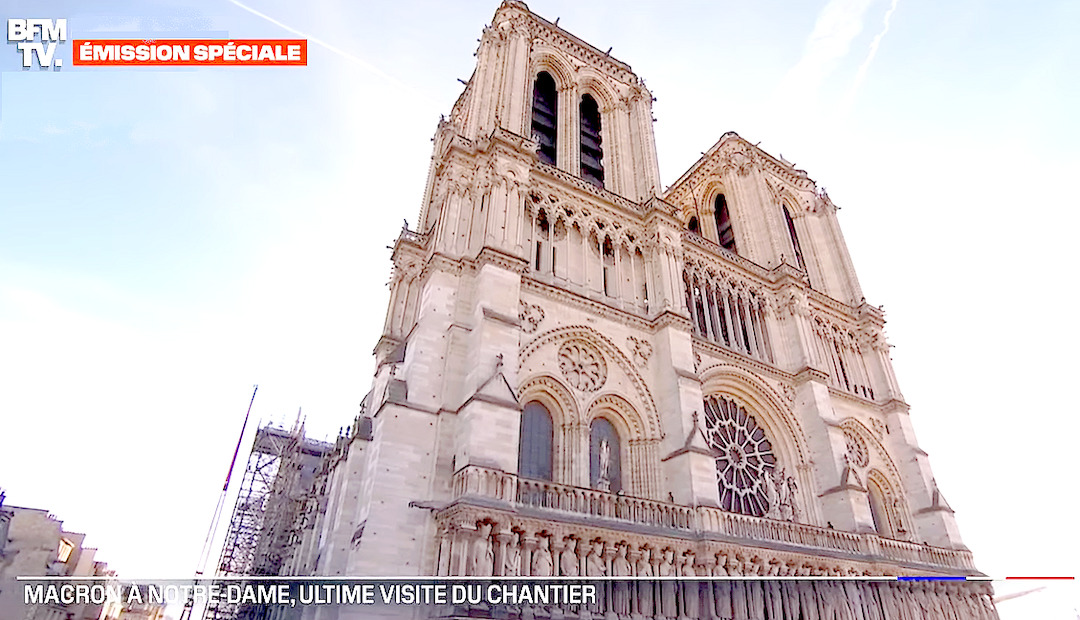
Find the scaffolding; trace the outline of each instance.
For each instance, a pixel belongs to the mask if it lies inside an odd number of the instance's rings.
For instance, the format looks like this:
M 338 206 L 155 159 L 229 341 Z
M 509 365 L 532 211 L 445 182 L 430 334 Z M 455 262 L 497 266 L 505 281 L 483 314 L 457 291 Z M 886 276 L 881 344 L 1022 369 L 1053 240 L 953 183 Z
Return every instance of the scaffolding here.
M 217 569 L 218 576 L 279 576 L 302 538 L 302 530 L 309 526 L 312 512 L 317 507 L 321 490 L 317 484 L 324 458 L 333 448 L 334 444 L 309 439 L 304 436 L 303 425 L 299 424 L 291 431 L 266 425 L 257 431 L 223 546 Z M 235 605 L 222 603 L 208 607 L 204 616 L 207 620 L 232 620 L 253 615 Z

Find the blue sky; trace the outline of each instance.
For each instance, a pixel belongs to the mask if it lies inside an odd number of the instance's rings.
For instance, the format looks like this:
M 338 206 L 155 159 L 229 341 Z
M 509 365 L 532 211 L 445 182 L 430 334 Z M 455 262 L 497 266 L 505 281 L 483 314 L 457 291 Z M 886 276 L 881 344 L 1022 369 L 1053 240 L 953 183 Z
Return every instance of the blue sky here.
M 434 128 L 471 74 L 476 40 L 497 3 L 271 1 L 95 2 L 7 2 L 0 17 L 67 17 L 70 36 L 158 36 L 306 37 L 311 41 L 308 67 L 136 70 L 71 67 L 67 48 L 62 71 L 22 71 L 13 44 L 0 48 L 0 412 L 3 428 L 0 479 L 11 504 L 47 508 L 102 549 L 99 556 L 126 576 L 184 575 L 193 569 L 252 386 L 260 384 L 254 416 L 291 425 L 301 405 L 312 435 L 331 436 L 351 421 L 370 382 L 372 348 L 383 325 L 391 244 L 403 221 L 418 215 Z M 1076 574 L 1075 500 L 1077 404 L 1071 392 L 1080 348 L 1072 270 L 1078 202 L 1065 183 L 1079 177 L 1080 4 L 1073 2 L 846 0 L 788 3 L 768 2 L 531 2 L 530 8 L 631 65 L 653 91 L 661 178 L 670 183 L 729 129 L 806 170 L 834 199 L 867 299 L 886 308 L 896 367 L 921 442 L 981 569 L 990 574 Z M 1002 618 L 1074 618 L 1075 591 L 1056 588 L 1001 604 Z

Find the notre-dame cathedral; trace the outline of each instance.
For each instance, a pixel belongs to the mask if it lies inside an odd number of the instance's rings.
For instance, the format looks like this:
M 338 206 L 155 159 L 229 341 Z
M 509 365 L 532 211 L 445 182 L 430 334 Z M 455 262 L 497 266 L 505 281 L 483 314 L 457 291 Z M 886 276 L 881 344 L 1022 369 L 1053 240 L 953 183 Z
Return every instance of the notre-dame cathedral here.
M 482 35 L 472 78 L 435 133 L 432 161 L 416 230 L 404 229 L 394 245 L 390 303 L 380 341 L 373 387 L 351 432 L 339 439 L 326 475 L 326 494 L 305 570 L 321 575 L 568 576 L 979 576 L 913 430 L 889 357 L 882 311 L 864 300 L 831 200 L 808 175 L 729 132 L 667 189 L 661 187 L 653 132 L 652 95 L 628 66 L 511 0 L 505 0 Z M 715 581 L 690 584 L 640 581 L 613 587 L 599 609 L 530 610 L 531 617 L 708 618 L 763 620 L 997 618 L 987 584 L 965 582 Z M 352 618 L 359 611 L 317 611 Z

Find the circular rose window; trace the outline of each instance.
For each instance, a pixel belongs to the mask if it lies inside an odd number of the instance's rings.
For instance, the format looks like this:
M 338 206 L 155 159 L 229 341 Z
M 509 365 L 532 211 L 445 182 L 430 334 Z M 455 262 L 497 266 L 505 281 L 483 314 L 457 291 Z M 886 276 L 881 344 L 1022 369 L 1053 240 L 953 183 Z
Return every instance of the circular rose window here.
M 772 451 L 772 446 L 764 431 L 743 406 L 723 397 L 710 397 L 705 399 L 705 423 L 704 434 L 711 447 L 717 452 L 716 463 L 721 508 L 727 511 L 756 516 L 763 516 L 770 512 L 770 500 L 775 501 L 775 493 L 770 490 L 771 475 L 776 466 L 776 459 Z
M 573 340 L 566 343 L 560 348 L 558 355 L 559 368 L 569 384 L 576 389 L 586 392 L 596 391 L 602 386 L 606 379 L 606 364 L 602 355 L 592 346 L 582 341 Z

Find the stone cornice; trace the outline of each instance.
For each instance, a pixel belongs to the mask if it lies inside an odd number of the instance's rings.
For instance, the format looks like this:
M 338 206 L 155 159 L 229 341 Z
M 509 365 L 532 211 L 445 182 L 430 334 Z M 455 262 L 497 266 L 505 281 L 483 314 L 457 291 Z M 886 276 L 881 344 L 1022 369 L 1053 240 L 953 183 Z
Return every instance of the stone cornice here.
M 731 349 L 696 335 L 693 335 L 693 344 L 695 351 L 700 350 L 723 361 L 751 368 L 759 373 L 781 381 L 790 382 L 794 380 L 794 376 L 787 372 L 770 364 Z
M 535 278 L 532 273 L 527 273 L 522 276 L 522 289 L 537 295 L 554 300 L 612 321 L 622 323 L 640 329 L 652 329 L 655 323 L 635 313 L 617 308 L 611 305 L 594 300 Z
M 526 13 L 532 22 L 534 35 L 547 41 L 584 61 L 591 66 L 602 70 L 610 77 L 628 85 L 641 86 L 641 80 L 633 72 L 629 64 L 618 60 L 551 22 L 525 9 Z
M 652 324 L 653 333 L 661 329 L 671 327 L 684 331 L 690 331 L 693 327 L 691 320 L 686 316 L 678 313 L 670 309 L 664 309 L 653 319 Z
M 479 253 L 474 262 L 477 268 L 487 264 L 491 264 L 512 272 L 523 275 L 528 271 L 528 264 L 526 260 L 520 257 L 508 254 L 498 249 L 486 246 Z
M 707 260 L 718 261 L 722 265 L 737 269 L 742 275 L 757 279 L 760 284 L 768 284 L 771 280 L 770 276 L 771 271 L 746 258 L 725 249 L 713 242 L 689 231 L 683 230 L 682 237 L 684 252 L 689 248 L 697 253 L 698 257 Z
M 690 445 L 678 448 L 666 456 L 661 458 L 661 462 L 665 462 L 684 454 L 700 454 L 715 459 L 719 454 L 713 450 L 707 448 Z
M 799 170 L 773 156 L 757 146 L 750 143 L 734 132 L 727 132 L 663 193 L 661 197 L 670 202 L 677 203 L 685 200 L 693 189 L 705 181 L 705 177 L 716 175 L 723 176 L 718 172 L 725 154 L 734 150 L 740 150 L 749 155 L 753 163 L 779 180 L 798 190 L 812 190 L 816 185 L 804 170 Z
M 756 160 L 763 170 L 771 173 L 780 180 L 799 190 L 809 190 L 815 187 L 814 181 L 809 178 L 806 171 L 794 168 L 793 166 L 782 161 L 755 145 L 751 147 Z
M 829 385 L 830 396 L 839 398 L 863 405 L 867 405 L 872 407 L 876 410 L 881 410 L 881 405 L 873 400 L 848 391 L 843 389 Z
M 676 376 L 687 379 L 693 382 L 698 383 L 702 382 L 698 374 L 679 367 L 673 367 Z
M 513 328 L 518 328 L 522 325 L 520 319 L 516 316 L 510 316 L 496 311 L 486 306 L 482 306 L 482 313 L 484 318 L 501 322 Z
M 879 406 L 882 412 L 887 414 L 894 413 L 904 415 L 909 415 L 909 405 L 904 401 L 894 397 L 886 401 Z
M 487 152 L 501 154 L 518 160 L 533 163 L 538 161 L 536 150 L 536 143 L 530 139 L 501 127 L 496 127 L 488 137 L 478 145 L 478 152 Z
M 792 379 L 796 386 L 800 386 L 808 382 L 815 381 L 823 384 L 827 384 L 829 374 L 819 369 L 807 366 L 796 372 Z
M 643 205 L 643 209 L 646 217 L 646 224 L 655 219 L 663 219 L 664 222 L 677 227 L 681 226 L 678 216 L 678 210 L 676 206 L 659 197 L 650 197 Z
M 585 198 L 592 199 L 596 206 L 612 209 L 612 215 L 619 216 L 631 215 L 637 217 L 641 217 L 644 211 L 641 205 L 629 199 L 604 188 L 600 188 L 555 166 L 537 161 L 533 170 L 539 180 L 548 181 L 551 186 L 546 189 L 565 191 L 567 185 L 579 191 L 578 195 L 574 197 L 580 199 Z
M 715 166 L 710 166 L 708 171 L 704 171 L 706 162 L 711 162 L 723 146 L 730 142 L 750 145 L 734 132 L 727 132 L 709 149 L 685 172 L 670 186 L 660 196 L 669 203 L 677 203 L 684 199 L 686 194 L 700 181 L 699 177 L 708 175 L 713 173 Z M 718 157 L 714 163 L 719 164 Z
M 518 411 L 522 411 L 522 407 L 518 402 L 478 392 L 470 396 L 459 408 L 456 413 L 460 414 L 471 402 L 481 402 L 501 407 Z

